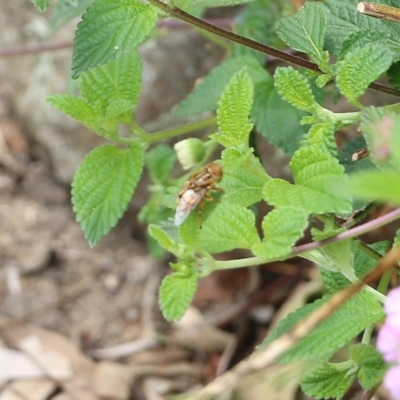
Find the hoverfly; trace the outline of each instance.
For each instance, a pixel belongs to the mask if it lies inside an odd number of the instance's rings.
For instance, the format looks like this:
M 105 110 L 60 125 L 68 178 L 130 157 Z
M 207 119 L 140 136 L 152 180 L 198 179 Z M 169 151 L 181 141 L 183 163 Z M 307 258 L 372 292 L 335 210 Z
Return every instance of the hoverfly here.
M 216 187 L 216 184 L 220 182 L 223 174 L 221 166 L 215 163 L 209 163 L 189 178 L 186 182 L 182 190 L 179 192 L 178 203 L 175 215 L 175 225 L 178 226 L 184 222 L 194 208 L 199 204 L 199 215 L 200 227 L 201 225 L 201 213 L 204 206 L 204 200 L 212 200 L 208 193 L 214 190 L 222 190 Z

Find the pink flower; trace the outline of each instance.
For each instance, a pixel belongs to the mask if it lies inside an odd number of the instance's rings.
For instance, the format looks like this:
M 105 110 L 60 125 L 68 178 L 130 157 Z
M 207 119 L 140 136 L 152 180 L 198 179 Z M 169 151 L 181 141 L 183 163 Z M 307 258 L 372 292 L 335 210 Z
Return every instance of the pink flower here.
M 391 395 L 394 400 L 399 400 L 400 398 L 400 366 L 392 366 L 386 373 L 384 380 L 384 385 Z
M 400 400 L 400 306 L 400 288 L 396 288 L 390 292 L 384 306 L 387 316 L 386 320 L 378 335 L 376 345 L 379 352 L 381 352 L 385 361 L 393 364 L 386 373 L 384 380 L 384 385 L 390 392 L 394 400 Z

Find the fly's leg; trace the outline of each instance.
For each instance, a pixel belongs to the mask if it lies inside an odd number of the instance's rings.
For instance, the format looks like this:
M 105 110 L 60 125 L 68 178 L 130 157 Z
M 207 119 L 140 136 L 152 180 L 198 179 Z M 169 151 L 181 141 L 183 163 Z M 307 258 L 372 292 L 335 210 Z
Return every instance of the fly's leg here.
M 198 206 L 198 220 L 199 228 L 202 229 L 202 211 L 204 207 L 205 203 L 204 199 L 205 199 L 210 196 L 206 195 L 200 202 Z

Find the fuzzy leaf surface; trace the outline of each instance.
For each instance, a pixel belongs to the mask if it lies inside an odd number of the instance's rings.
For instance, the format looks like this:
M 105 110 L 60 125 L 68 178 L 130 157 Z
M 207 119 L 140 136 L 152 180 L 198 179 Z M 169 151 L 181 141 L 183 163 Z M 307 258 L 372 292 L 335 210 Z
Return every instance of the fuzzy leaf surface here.
M 308 361 L 326 361 L 340 348 L 344 346 L 364 329 L 368 326 L 380 320 L 385 316 L 382 308 L 378 301 L 369 293 L 365 292 L 361 292 L 354 296 L 337 310 L 326 320 L 304 338 L 293 348 L 286 353 L 281 358 L 281 362 Z M 323 298 L 305 306 L 288 315 L 288 317 L 282 320 L 266 339 L 261 346 L 262 348 L 292 328 L 305 317 L 328 300 L 330 296 L 324 296 Z
M 308 224 L 308 213 L 302 208 L 288 206 L 273 210 L 266 215 L 263 220 L 262 225 L 264 236 L 262 242 L 253 246 L 252 251 L 256 256 L 272 259 L 278 259 L 281 257 L 287 256 L 296 242 L 303 236 L 303 233 Z
M 375 80 L 390 67 L 393 61 L 393 56 L 391 51 L 382 47 L 380 43 L 367 43 L 364 47 L 357 49 L 346 55 L 343 61 L 339 63 L 337 73 L 336 80 L 338 87 L 343 94 L 351 101 L 357 100 L 365 91 L 371 82 Z
M 152 224 L 150 225 L 149 226 L 149 233 L 153 239 L 155 239 L 160 245 L 162 247 L 172 253 L 176 255 L 178 250 L 178 248 L 176 243 L 168 234 L 168 233 L 159 226 Z
M 255 243 L 260 241 L 255 225 L 255 217 L 251 210 L 244 207 L 226 202 L 218 204 L 208 218 L 204 223 L 200 233 L 200 241 L 204 249 L 210 253 L 217 253 L 234 249 L 239 248 L 251 249 Z
M 185 313 L 189 305 L 192 300 L 197 287 L 197 283 L 198 277 L 195 271 L 189 271 L 192 273 L 185 273 L 177 272 L 169 275 L 163 279 L 159 292 L 159 299 L 161 308 L 164 318 L 168 321 L 176 321 L 181 319 Z
M 305 394 L 320 399 L 326 399 L 330 398 L 341 399 L 347 391 L 357 376 L 357 364 L 351 360 L 346 362 L 338 363 L 323 363 L 306 374 L 301 381 L 301 387 Z
M 351 359 L 355 362 L 360 366 L 358 373 L 359 381 L 364 390 L 369 390 L 373 387 L 379 383 L 383 381 L 384 375 L 387 369 L 387 368 L 381 354 L 376 350 L 373 346 L 365 344 L 357 344 L 351 348 L 350 353 Z
M 325 9 L 322 3 L 307 3 L 300 10 L 298 13 L 292 16 L 279 20 L 276 26 L 277 34 L 290 48 L 307 54 L 311 56 L 312 60 L 318 63 L 322 58 L 324 38 L 327 22 L 327 18 Z
M 274 179 L 266 183 L 263 190 L 263 197 L 268 203 L 277 207 L 293 205 L 303 208 L 310 213 L 317 213 L 317 214 L 330 212 L 339 213 L 350 213 L 352 208 L 351 198 L 348 194 L 340 192 L 336 189 L 336 185 L 345 183 L 348 179 L 344 174 L 343 168 L 334 157 L 325 151 L 314 147 L 302 147 L 294 155 L 290 164 L 296 185 L 294 185 L 282 179 Z
M 84 125 L 93 130 L 97 129 L 96 128 L 98 116 L 94 107 L 85 99 L 70 95 L 52 95 L 54 96 L 49 96 L 46 100 L 50 105 L 65 114 L 80 122 Z
M 83 160 L 74 177 L 72 185 L 72 202 L 76 217 L 91 247 L 95 245 L 118 221 L 127 207 L 142 172 L 144 157 L 144 148 L 138 143 L 134 141 L 128 149 L 123 149 L 109 145 L 99 147 L 90 152 Z
M 224 165 L 224 174 L 222 186 L 225 193 L 224 198 L 230 203 L 240 205 L 246 207 L 258 202 L 262 199 L 262 188 L 265 182 L 271 178 L 266 173 L 259 160 L 251 153 L 243 154 L 235 149 L 225 149 L 222 154 L 222 158 Z
M 341 49 L 343 42 L 348 36 L 356 31 L 361 30 L 372 32 L 380 31 L 388 33 L 391 37 L 390 41 L 393 44 L 389 47 L 393 50 L 396 48 L 400 49 L 399 36 L 400 38 L 400 28 L 399 24 L 381 19 L 373 18 L 355 11 L 359 0 L 325 0 L 324 5 L 329 9 L 328 22 L 325 39 L 325 47 L 333 54 L 338 55 Z M 385 0 L 385 4 L 394 7 L 398 7 L 398 0 Z
M 319 107 L 315 100 L 308 80 L 298 71 L 290 67 L 280 67 L 276 69 L 274 77 L 275 79 L 275 88 L 281 97 L 293 106 L 301 110 L 312 112 Z
M 192 91 L 178 106 L 176 113 L 179 116 L 183 116 L 196 115 L 206 111 L 211 111 L 216 110 L 221 94 L 231 78 L 235 73 L 246 67 L 254 83 L 264 80 L 273 80 L 268 73 L 258 61 L 258 60 L 250 56 L 242 56 L 229 59 L 219 65 L 211 71 L 200 84 L 195 87 Z
M 100 67 L 95 68 L 83 74 L 80 81 L 80 90 L 84 98 L 92 104 L 96 102 L 100 103 L 103 110 L 110 112 L 110 107 L 115 101 L 122 100 L 128 101 L 132 109 L 138 101 L 141 87 L 142 73 L 142 69 L 140 57 L 136 50 L 132 50 L 129 54 L 125 55 L 114 61 Z M 114 112 L 118 116 L 118 111 Z
M 382 307 L 372 294 L 365 292 L 361 292 L 353 297 L 323 322 L 319 326 L 303 339 L 292 349 L 281 358 L 282 362 L 291 362 L 299 360 L 305 361 L 318 359 L 324 361 L 328 359 L 339 349 L 344 346 L 361 332 L 368 326 L 384 318 L 384 313 Z
M 241 144 L 248 144 L 248 137 L 253 125 L 249 121 L 249 115 L 252 107 L 254 87 L 249 73 L 244 69 L 235 74 L 225 88 L 218 104 L 217 119 L 220 132 L 210 136 L 226 147 L 237 146 Z
M 114 0 L 111 2 L 108 0 L 96 0 L 83 16 L 75 35 L 72 59 L 72 78 L 78 78 L 82 72 L 107 63 L 123 56 L 131 51 L 146 38 L 156 23 L 157 15 L 157 10 L 153 6 L 144 4 L 139 0 Z

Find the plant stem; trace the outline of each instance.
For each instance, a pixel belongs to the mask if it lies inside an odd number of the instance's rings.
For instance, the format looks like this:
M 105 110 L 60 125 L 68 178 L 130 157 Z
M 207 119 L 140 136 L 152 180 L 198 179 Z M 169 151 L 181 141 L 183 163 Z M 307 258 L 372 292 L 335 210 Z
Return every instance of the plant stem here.
M 322 72 L 318 65 L 310 61 L 300 57 L 289 54 L 251 39 L 245 37 L 211 24 L 206 21 L 195 17 L 187 13 L 174 5 L 172 6 L 163 2 L 160 0 L 147 0 L 152 4 L 166 13 L 201 29 L 212 33 L 228 40 L 258 51 L 294 65 L 300 66 L 316 72 Z M 369 86 L 370 89 L 395 96 L 400 97 L 400 91 L 377 83 L 371 83 Z
M 215 116 L 207 119 L 194 122 L 170 129 L 149 134 L 146 135 L 146 139 L 149 144 L 181 135 L 188 133 L 195 130 L 199 130 L 205 128 L 215 125 L 217 120 Z
M 318 72 L 322 72 L 316 64 L 300 57 L 289 54 L 251 39 L 242 36 L 235 33 L 216 26 L 189 14 L 177 7 L 164 3 L 160 0 L 149 0 L 150 3 L 166 12 L 167 13 L 177 18 L 201 29 L 213 33 L 230 41 L 241 44 L 247 47 L 275 57 L 278 59 Z
M 215 269 L 223 269 L 238 268 L 259 265 L 267 262 L 278 261 L 298 256 L 302 254 L 322 247 L 326 245 L 342 241 L 347 239 L 356 237 L 360 235 L 383 226 L 400 218 L 400 208 L 398 208 L 385 215 L 368 222 L 364 224 L 340 233 L 338 235 L 319 241 L 312 242 L 302 245 L 293 248 L 291 252 L 285 256 L 277 258 L 251 257 L 242 259 L 223 261 L 215 260 Z M 379 261 L 382 257 L 368 246 L 364 245 L 368 248 L 369 255 L 377 260 L 377 255 L 379 255 Z

